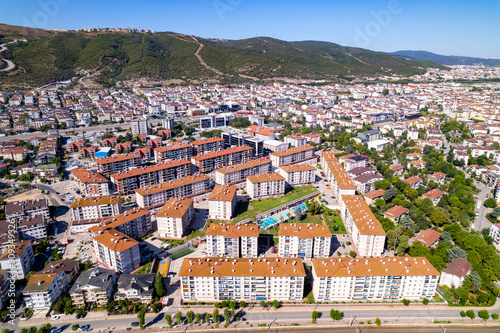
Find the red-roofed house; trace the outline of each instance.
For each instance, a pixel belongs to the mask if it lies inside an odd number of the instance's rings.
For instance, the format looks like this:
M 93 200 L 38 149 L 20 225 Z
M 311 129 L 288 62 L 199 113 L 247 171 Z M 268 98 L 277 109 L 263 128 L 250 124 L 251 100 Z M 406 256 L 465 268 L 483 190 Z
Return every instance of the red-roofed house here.
M 389 170 L 390 169 L 394 171 L 394 176 L 398 176 L 403 174 L 404 172 L 404 166 L 400 165 L 391 165 L 393 166 L 389 166 Z
M 373 205 L 377 199 L 382 197 L 385 192 L 384 190 L 380 189 L 378 190 L 376 190 L 368 192 L 363 194 L 368 205 Z
M 383 215 L 388 218 L 392 220 L 393 222 L 398 223 L 403 215 L 408 212 L 408 209 L 404 207 L 397 205 L 396 205 L 386 211 L 381 215 Z
M 442 172 L 438 172 L 433 174 L 428 177 L 429 179 L 434 181 L 435 182 L 440 185 L 444 183 L 446 176 L 446 174 Z
M 434 230 L 430 229 L 425 229 L 427 230 L 421 230 L 416 236 L 411 239 L 413 241 L 417 241 L 428 247 L 431 247 L 437 245 L 441 235 L 440 233 Z
M 416 176 L 414 176 L 403 180 L 403 182 L 410 184 L 410 186 L 414 189 L 416 189 L 422 185 L 422 179 Z
M 462 258 L 454 258 L 451 263 L 448 264 L 446 268 L 442 271 L 441 276 L 439 281 L 439 285 L 446 285 L 450 287 L 454 286 L 457 287 L 461 286 L 467 275 L 472 272 L 472 266 L 466 259 Z
M 438 204 L 439 201 L 446 192 L 444 192 L 438 189 L 433 189 L 423 194 L 424 197 L 429 198 L 432 200 L 434 206 Z

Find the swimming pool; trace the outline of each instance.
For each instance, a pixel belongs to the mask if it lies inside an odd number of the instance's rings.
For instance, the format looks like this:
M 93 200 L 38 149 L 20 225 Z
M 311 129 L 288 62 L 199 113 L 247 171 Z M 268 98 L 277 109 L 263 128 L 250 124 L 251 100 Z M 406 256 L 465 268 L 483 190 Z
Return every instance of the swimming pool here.
M 273 217 L 269 217 L 261 222 L 260 227 L 263 229 L 275 224 L 279 222 L 279 220 L 277 218 Z
M 279 216 L 280 217 L 284 219 L 287 219 L 288 217 L 287 215 L 289 214 L 288 210 L 287 212 L 280 213 Z
M 307 211 L 307 207 L 305 203 L 303 203 L 298 206 L 301 210 L 302 211 Z

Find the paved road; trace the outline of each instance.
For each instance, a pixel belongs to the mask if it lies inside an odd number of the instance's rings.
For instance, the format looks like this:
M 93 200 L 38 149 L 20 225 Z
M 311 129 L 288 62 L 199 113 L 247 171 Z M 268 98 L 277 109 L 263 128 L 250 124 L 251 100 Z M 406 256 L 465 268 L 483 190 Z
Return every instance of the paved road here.
M 6 59 L 1 59 L 7 63 L 7 67 L 2 69 L 0 69 L 0 71 L 10 71 L 15 68 L 15 65 L 11 61 Z M 0 53 L 7 49 L 6 48 L 5 45 L 14 43 L 17 41 L 13 41 L 15 42 L 5 43 L 0 45 Z

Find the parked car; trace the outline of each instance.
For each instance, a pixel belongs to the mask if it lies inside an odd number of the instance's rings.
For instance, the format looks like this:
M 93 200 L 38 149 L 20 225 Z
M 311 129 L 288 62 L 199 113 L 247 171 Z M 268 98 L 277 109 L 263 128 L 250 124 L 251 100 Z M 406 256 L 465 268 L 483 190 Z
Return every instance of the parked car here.
M 132 327 L 136 327 L 139 326 L 139 322 L 132 322 L 131 325 Z
M 50 319 L 51 320 L 59 320 L 60 318 L 60 317 L 56 315 L 52 315 Z

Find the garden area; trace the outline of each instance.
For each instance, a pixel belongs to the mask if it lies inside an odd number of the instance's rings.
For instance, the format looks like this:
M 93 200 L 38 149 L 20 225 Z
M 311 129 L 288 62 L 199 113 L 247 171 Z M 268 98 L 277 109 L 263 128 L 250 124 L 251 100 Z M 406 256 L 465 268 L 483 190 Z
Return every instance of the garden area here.
M 241 202 L 237 205 L 235 214 L 236 216 L 231 223 L 237 223 L 247 219 L 249 219 L 267 211 L 271 210 L 287 203 L 298 199 L 310 194 L 317 192 L 317 190 L 312 186 L 305 186 L 303 187 L 299 187 L 293 188 L 287 191 L 284 195 L 279 197 L 260 200 L 256 200 L 248 202 Z

